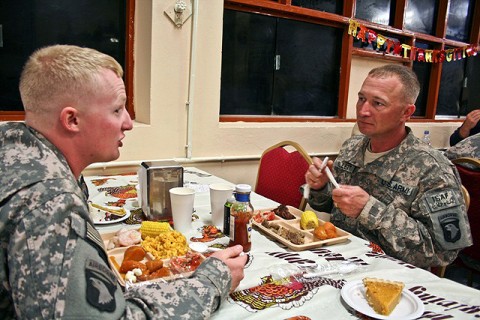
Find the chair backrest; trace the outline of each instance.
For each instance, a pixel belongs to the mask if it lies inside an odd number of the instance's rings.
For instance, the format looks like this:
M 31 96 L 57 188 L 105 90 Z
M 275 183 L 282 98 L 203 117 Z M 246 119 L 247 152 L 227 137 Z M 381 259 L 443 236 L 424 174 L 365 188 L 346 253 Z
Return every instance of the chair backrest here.
M 283 141 L 270 147 L 263 152 L 261 157 L 256 180 L 255 192 L 284 205 L 289 205 L 304 210 L 306 204 L 300 191 L 300 186 L 305 183 L 305 174 L 308 169 L 309 165 L 313 163 L 312 159 L 302 147 L 298 143 L 291 141 Z
M 467 212 L 471 229 L 473 240 L 473 245 L 462 250 L 462 254 L 469 256 L 469 257 L 480 261 L 480 160 L 472 158 L 460 158 L 452 160 L 452 161 L 456 166 L 461 178 L 462 185 L 467 189 L 470 196 L 470 203 Z

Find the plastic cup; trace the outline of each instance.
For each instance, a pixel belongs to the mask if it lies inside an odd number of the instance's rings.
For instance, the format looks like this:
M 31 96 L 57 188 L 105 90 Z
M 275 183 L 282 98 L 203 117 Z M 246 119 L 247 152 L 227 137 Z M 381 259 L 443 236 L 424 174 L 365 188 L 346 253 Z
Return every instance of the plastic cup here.
M 184 234 L 189 232 L 192 228 L 192 216 L 194 204 L 195 190 L 190 188 L 184 187 L 176 187 L 169 190 L 170 196 L 174 229 Z
M 212 219 L 212 224 L 217 227 L 223 230 L 224 216 L 224 206 L 228 198 L 232 195 L 233 191 L 233 186 L 223 183 L 209 184 L 210 194 L 210 199 Z

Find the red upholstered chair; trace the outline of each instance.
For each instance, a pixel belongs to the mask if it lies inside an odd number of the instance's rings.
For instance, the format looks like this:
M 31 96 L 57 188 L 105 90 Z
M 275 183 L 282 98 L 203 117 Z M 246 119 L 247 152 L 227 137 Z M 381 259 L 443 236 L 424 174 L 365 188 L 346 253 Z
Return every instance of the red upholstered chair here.
M 256 180 L 255 192 L 284 205 L 289 205 L 304 210 L 306 205 L 306 202 L 299 190 L 300 186 L 305 183 L 305 174 L 313 160 L 307 153 L 298 143 L 290 141 L 283 141 L 270 147 L 264 151 L 261 157 Z
M 474 273 L 480 273 L 480 159 L 468 158 L 459 158 L 452 161 L 456 166 L 461 178 L 462 184 L 468 191 L 470 198 L 470 204 L 467 212 L 471 229 L 473 240 L 473 245 L 464 249 L 460 252 L 458 262 L 470 272 L 469 278 L 470 286 L 473 274 Z

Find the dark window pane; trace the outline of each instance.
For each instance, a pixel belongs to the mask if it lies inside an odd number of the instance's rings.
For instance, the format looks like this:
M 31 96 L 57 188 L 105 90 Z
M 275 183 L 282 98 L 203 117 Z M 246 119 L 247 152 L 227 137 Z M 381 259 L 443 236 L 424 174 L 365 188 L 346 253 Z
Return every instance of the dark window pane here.
M 20 0 L 14 1 L 0 0 L 0 21 L 3 33 L 3 47 L 0 47 L 0 109 L 4 111 L 23 111 L 18 90 L 19 77 L 24 64 L 29 55 L 37 48 L 53 44 L 71 44 L 90 47 L 111 55 L 125 68 L 125 46 L 126 0 L 87 0 L 65 1 L 37 0 Z
M 462 93 L 462 106 L 460 114 L 465 115 L 471 111 L 480 108 L 480 54 L 475 55 L 477 56 L 472 56 L 466 59 L 466 73 L 467 79 L 464 83 L 464 87 Z
M 361 19 L 372 22 L 385 25 L 390 25 L 391 17 L 391 0 L 356 0 L 356 7 L 355 18 Z
M 415 104 L 416 106 L 416 110 L 414 116 L 420 117 L 424 117 L 426 112 L 426 108 L 428 95 L 429 82 L 431 69 L 431 63 L 413 61 L 413 69 L 417 76 L 420 83 L 420 91 L 419 95 Z M 430 45 L 423 43 L 417 41 L 415 46 L 425 50 L 433 48 Z
M 462 102 L 461 96 L 465 73 L 464 74 L 466 59 L 448 62 L 443 62 L 439 96 L 436 115 L 444 115 L 455 116 L 460 113 Z
M 343 12 L 343 3 L 342 1 L 334 0 L 325 0 L 321 1 L 317 0 L 292 0 L 292 5 L 322 11 L 333 13 L 341 15 Z
M 469 31 L 473 14 L 474 0 L 455 0 L 450 2 L 450 4 L 448 12 L 446 38 L 461 41 L 468 42 L 469 38 Z
M 280 68 L 275 73 L 275 85 L 273 104 L 274 114 L 281 115 L 335 116 L 337 114 L 339 78 L 341 41 L 342 30 L 335 28 L 291 20 L 279 19 L 277 37 L 277 53 L 280 57 Z
M 271 105 L 275 49 L 276 18 L 255 14 L 225 10 L 224 15 L 222 54 L 221 89 L 220 114 L 265 115 L 271 115 Z
M 437 0 L 408 0 L 407 3 L 407 7 L 405 13 L 404 28 L 411 31 L 434 35 L 434 28 L 438 10 L 437 9 Z

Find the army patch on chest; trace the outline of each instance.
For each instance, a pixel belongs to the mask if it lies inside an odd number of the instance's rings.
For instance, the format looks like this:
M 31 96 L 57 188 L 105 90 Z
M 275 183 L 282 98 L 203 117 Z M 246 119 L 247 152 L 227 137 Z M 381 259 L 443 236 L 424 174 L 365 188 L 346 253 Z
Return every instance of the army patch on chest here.
M 110 269 L 101 263 L 91 259 L 87 259 L 85 267 L 85 275 L 87 284 L 86 289 L 87 300 L 89 304 L 101 311 L 113 312 L 116 309 L 115 292 L 117 288 L 116 283 L 116 277 Z
M 431 194 L 425 197 L 431 212 L 434 212 L 450 208 L 455 207 L 459 205 L 459 203 L 455 196 L 454 192 L 451 190 L 447 190 Z
M 382 186 L 384 186 L 393 191 L 399 193 L 409 196 L 412 194 L 414 188 L 404 184 L 402 184 L 396 181 L 386 181 L 382 180 L 381 182 Z

